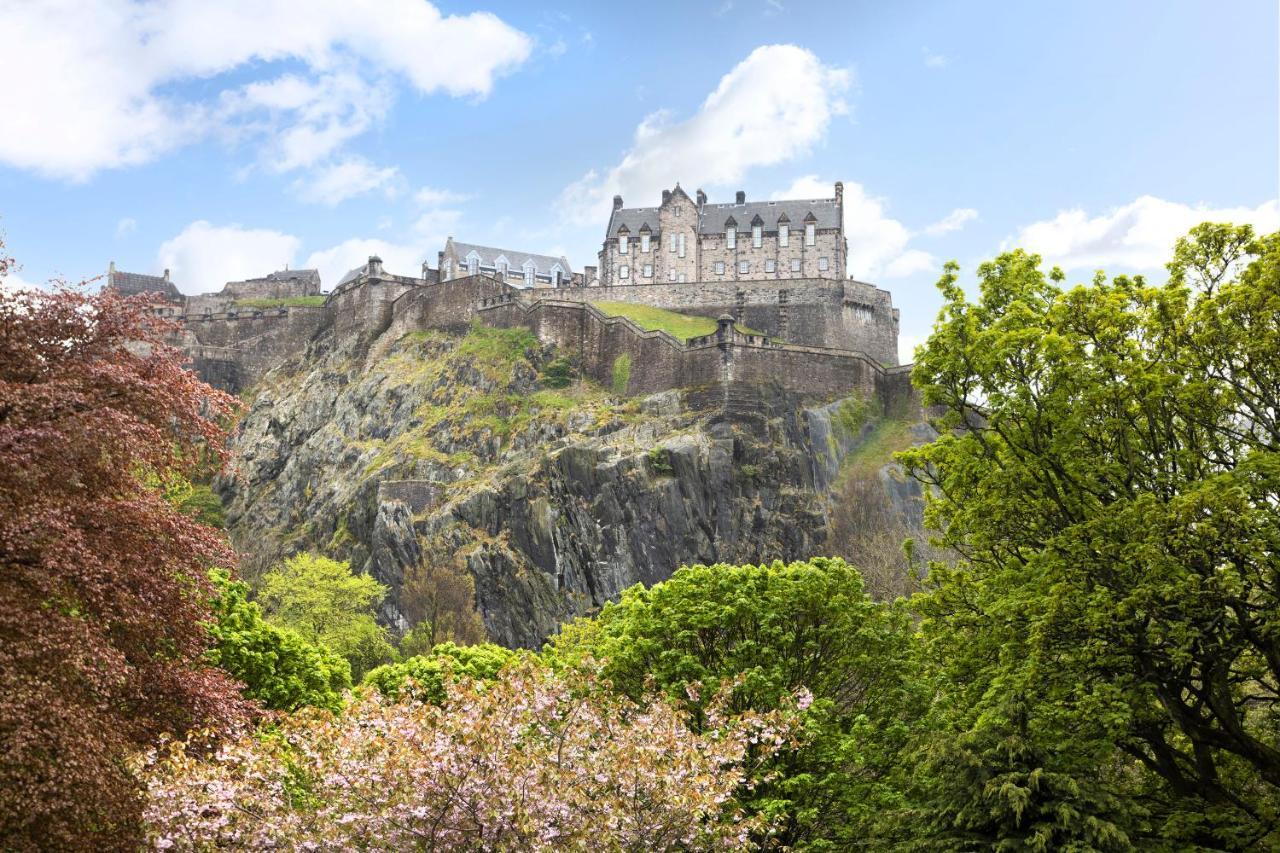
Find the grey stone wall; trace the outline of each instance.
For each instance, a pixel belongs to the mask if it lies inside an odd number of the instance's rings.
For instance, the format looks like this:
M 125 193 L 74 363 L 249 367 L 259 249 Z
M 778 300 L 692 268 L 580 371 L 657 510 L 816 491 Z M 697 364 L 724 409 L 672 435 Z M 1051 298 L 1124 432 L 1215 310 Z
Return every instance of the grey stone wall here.
M 173 337 L 173 342 L 191 356 L 194 371 L 212 386 L 235 393 L 247 388 L 270 369 L 303 352 L 314 336 L 331 322 L 331 314 L 325 307 L 290 307 L 276 309 L 235 311 L 218 314 L 180 316 L 181 328 Z

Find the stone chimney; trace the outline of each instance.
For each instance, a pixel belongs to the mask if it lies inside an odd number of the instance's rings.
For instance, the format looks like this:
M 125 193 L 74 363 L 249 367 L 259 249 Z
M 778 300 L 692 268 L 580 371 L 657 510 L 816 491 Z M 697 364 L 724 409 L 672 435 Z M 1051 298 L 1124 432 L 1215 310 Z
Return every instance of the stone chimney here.
M 744 190 L 738 190 L 735 195 L 735 203 L 740 204 L 744 204 L 746 200 L 746 195 Z
M 421 266 L 421 279 L 425 281 L 428 277 L 429 268 L 428 261 L 424 260 Z
M 705 192 L 700 187 L 696 192 L 696 202 L 699 209 L 705 206 L 707 199 Z
M 170 270 L 166 267 L 163 272 L 163 279 L 168 282 L 170 278 Z
M 664 189 L 662 192 L 662 204 L 665 205 L 669 202 L 672 194 L 670 190 Z
M 623 199 L 621 195 L 615 195 L 613 198 L 613 209 L 618 210 L 622 208 L 623 204 Z
M 373 255 L 368 258 L 367 272 L 370 277 L 380 276 L 383 274 L 382 259 L 375 255 Z
M 843 182 L 837 181 L 834 186 L 835 190 L 835 199 L 837 203 L 842 203 L 843 197 Z

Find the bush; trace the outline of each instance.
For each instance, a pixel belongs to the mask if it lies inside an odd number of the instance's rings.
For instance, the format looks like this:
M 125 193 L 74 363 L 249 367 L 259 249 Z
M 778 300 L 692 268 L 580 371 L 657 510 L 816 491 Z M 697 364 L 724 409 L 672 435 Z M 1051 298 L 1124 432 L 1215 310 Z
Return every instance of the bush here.
M 612 368 L 612 389 L 615 394 L 622 395 L 626 394 L 630 381 L 632 360 L 629 354 L 622 354 L 615 359 Z
M 543 385 L 549 388 L 563 388 L 569 386 L 573 379 L 573 367 L 569 359 L 562 356 L 555 359 L 546 365 L 541 373 L 541 380 Z
M 414 684 L 409 695 L 418 701 L 438 703 L 444 700 L 446 673 L 455 678 L 494 679 L 503 667 L 518 657 L 518 653 L 496 645 L 487 643 L 471 646 L 460 646 L 449 642 L 436 645 L 429 655 L 412 657 L 398 663 L 379 666 L 365 675 L 362 684 L 375 688 L 387 698 L 399 699 L 410 679 Z

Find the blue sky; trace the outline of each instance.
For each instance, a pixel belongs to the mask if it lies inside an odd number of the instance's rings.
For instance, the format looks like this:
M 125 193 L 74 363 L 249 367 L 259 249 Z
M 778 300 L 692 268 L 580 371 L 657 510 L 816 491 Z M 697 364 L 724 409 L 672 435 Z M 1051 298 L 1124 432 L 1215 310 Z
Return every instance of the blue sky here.
M 113 259 L 120 268 L 154 273 L 167 266 L 185 293 L 219 288 L 222 282 L 289 265 L 318 265 L 326 283 L 376 250 L 393 271 L 412 273 L 448 237 L 568 256 L 575 268 L 595 262 L 610 196 L 621 191 L 629 205 L 653 204 L 663 186 L 703 187 L 714 201 L 743 188 L 750 197 L 829 195 L 834 180 L 845 181 L 852 275 L 892 290 L 903 317 L 904 351 L 926 334 L 939 305 L 933 286 L 942 262 L 954 258 L 968 269 L 1007 246 L 1027 245 L 1084 279 L 1094 267 L 1157 274 L 1173 239 L 1197 220 L 1226 218 L 1279 229 L 1277 4 L 1271 0 L 1209 2 L 808 2 L 757 0 L 633 4 L 557 3 L 431 4 L 418 0 L 281 0 L 64 3 L 0 0 L 7 83 L 0 90 L 0 227 L 27 283 L 95 276 Z

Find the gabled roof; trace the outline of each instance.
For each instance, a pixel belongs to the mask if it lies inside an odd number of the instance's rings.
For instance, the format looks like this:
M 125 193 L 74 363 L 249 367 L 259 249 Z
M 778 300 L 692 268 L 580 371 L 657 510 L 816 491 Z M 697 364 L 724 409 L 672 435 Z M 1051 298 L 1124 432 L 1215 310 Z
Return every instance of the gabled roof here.
M 699 234 L 713 234 L 722 232 L 728 219 L 732 217 L 739 222 L 753 222 L 758 216 L 766 232 L 775 231 L 779 220 L 786 222 L 804 221 L 811 213 L 818 229 L 838 229 L 840 225 L 840 205 L 833 199 L 787 200 L 703 205 L 699 220 Z
M 499 257 L 505 257 L 512 270 L 523 269 L 528 261 L 533 262 L 537 274 L 551 274 L 553 266 L 558 264 L 564 274 L 568 275 L 572 267 L 564 256 L 557 257 L 452 241 L 452 245 L 457 257 L 464 259 L 473 252 L 478 256 L 480 264 L 486 266 L 495 266 Z
M 606 238 L 616 237 L 621 230 L 625 226 L 630 233 L 638 233 L 646 224 L 653 235 L 659 233 L 659 207 L 645 207 L 643 208 L 621 208 L 613 210 L 607 229 Z
M 320 277 L 317 269 L 289 269 L 269 273 L 263 280 L 275 282 L 296 281 L 300 280 L 313 281 L 318 285 L 320 282 Z
M 125 296 L 132 296 L 140 294 L 158 294 L 174 300 L 182 300 L 182 295 L 173 283 L 165 277 L 117 271 L 111 271 L 108 276 L 107 287 Z

